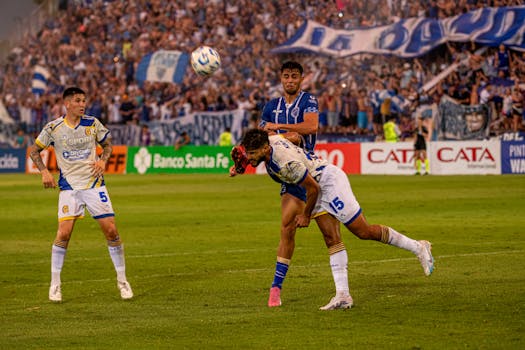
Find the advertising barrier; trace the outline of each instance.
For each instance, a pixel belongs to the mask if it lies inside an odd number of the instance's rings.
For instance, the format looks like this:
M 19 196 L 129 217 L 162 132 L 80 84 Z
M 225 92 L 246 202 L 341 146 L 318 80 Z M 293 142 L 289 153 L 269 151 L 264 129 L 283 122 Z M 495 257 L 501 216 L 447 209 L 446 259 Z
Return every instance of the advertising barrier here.
M 525 174 L 525 141 L 501 141 L 501 174 Z
M 501 141 L 469 141 L 441 142 L 439 141 L 430 143 L 429 154 L 431 174 L 440 175 L 463 175 L 474 174 L 478 175 L 489 174 L 501 174 Z
M 361 174 L 380 174 L 403 175 L 413 175 L 415 171 L 414 162 L 414 146 L 412 142 L 401 142 L 395 143 L 377 142 L 375 143 L 363 143 L 361 146 L 360 159 L 361 157 Z
M 0 173 L 11 173 L 24 172 L 25 164 L 24 159 L 25 161 L 25 149 L 0 149 Z
M 230 157 L 231 146 L 219 147 L 221 146 L 185 146 L 178 150 L 171 146 L 154 146 L 150 147 L 128 147 L 128 152 L 127 173 L 149 174 L 154 173 L 228 173 L 230 166 L 234 164 Z
M 443 141 L 429 142 L 427 146 L 431 175 L 472 175 L 495 174 L 525 174 L 525 141 L 521 140 L 508 141 L 495 139 L 487 141 Z M 115 145 L 111 156 L 106 165 L 106 174 L 136 173 L 140 174 L 155 173 L 228 173 L 230 167 L 233 163 L 229 156 L 232 147 L 208 146 L 185 146 L 178 150 L 171 146 L 132 147 Z M 335 143 L 317 144 L 315 151 L 318 156 L 341 168 L 346 174 L 366 174 L 411 175 L 415 174 L 413 142 L 388 143 L 378 142 L 368 143 Z M 28 149 L 9 149 L 0 149 L 0 173 L 39 173 L 29 156 Z M 41 156 L 48 169 L 53 173 L 59 172 L 53 147 L 41 151 Z M 266 174 L 264 163 L 256 169 L 250 166 L 246 170 L 246 174 Z M 98 154 L 102 149 L 98 148 Z

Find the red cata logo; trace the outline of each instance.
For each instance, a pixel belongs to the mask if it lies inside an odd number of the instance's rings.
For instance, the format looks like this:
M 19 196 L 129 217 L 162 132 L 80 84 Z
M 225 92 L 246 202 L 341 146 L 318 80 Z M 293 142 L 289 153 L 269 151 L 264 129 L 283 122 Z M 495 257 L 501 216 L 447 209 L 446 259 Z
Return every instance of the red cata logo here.
M 495 160 L 489 149 L 479 146 L 475 147 L 464 147 L 459 149 L 455 149 L 451 147 L 446 147 L 440 148 L 437 152 L 437 157 L 439 161 L 444 162 L 456 162 L 460 161 L 471 162 L 479 162 L 487 160 L 495 162 Z
M 372 163 L 385 163 L 392 162 L 402 164 L 412 163 L 414 158 L 414 150 L 404 148 L 406 149 L 394 149 L 390 150 L 376 149 L 372 149 L 368 152 L 367 159 Z

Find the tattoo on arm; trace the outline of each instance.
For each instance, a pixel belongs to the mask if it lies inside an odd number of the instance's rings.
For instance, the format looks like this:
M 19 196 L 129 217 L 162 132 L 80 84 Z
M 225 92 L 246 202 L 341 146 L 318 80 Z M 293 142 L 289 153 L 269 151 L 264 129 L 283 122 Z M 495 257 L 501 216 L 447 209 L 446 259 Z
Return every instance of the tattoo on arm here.
M 40 172 L 47 168 L 46 167 L 40 155 L 40 151 L 44 150 L 36 145 L 32 145 L 30 149 L 30 157 Z
M 103 151 L 100 156 L 100 159 L 107 162 L 111 155 L 112 151 L 112 144 L 110 139 L 108 137 L 108 139 L 104 141 L 101 145 L 103 149 Z

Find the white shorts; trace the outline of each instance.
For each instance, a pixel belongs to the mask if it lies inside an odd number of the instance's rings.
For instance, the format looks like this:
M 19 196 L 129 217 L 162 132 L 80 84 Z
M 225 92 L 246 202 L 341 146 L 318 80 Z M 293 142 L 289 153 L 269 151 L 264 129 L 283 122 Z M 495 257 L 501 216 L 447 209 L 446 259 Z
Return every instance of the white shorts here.
M 344 224 L 348 224 L 352 222 L 358 217 L 361 212 L 361 208 L 352 191 L 350 183 L 346 174 L 337 166 L 330 164 L 325 167 L 322 171 L 319 183 L 321 191 L 313 211 L 314 216 L 323 212 L 327 212 L 331 214 Z
M 84 217 L 86 207 L 93 219 L 100 219 L 106 217 L 114 216 L 114 213 L 109 195 L 105 186 L 100 186 L 102 187 L 80 190 L 64 190 L 59 193 L 58 214 L 58 220 L 60 221 L 71 220 Z

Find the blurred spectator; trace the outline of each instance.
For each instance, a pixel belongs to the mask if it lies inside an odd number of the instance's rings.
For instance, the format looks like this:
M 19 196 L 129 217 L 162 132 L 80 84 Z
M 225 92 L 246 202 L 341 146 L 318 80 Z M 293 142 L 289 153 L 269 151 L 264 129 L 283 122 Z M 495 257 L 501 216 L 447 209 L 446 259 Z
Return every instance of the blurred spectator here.
M 399 128 L 396 122 L 396 116 L 392 115 L 388 117 L 387 121 L 383 126 L 384 138 L 386 142 L 391 142 L 393 143 L 398 141 L 401 133 Z
M 22 129 L 18 129 L 16 135 L 15 142 L 14 140 L 13 147 L 16 148 L 26 148 L 28 145 L 27 137 Z
M 186 131 L 183 131 L 180 135 L 175 144 L 175 149 L 178 150 L 183 146 L 191 144 L 191 139 L 189 135 Z
M 150 146 L 152 142 L 151 137 L 151 133 L 149 129 L 148 125 L 144 124 L 141 126 L 140 139 L 140 146 Z
M 228 146 L 232 145 L 232 139 L 231 128 L 227 127 L 226 127 L 224 131 L 220 134 L 219 139 L 219 143 L 218 141 L 219 146 Z

